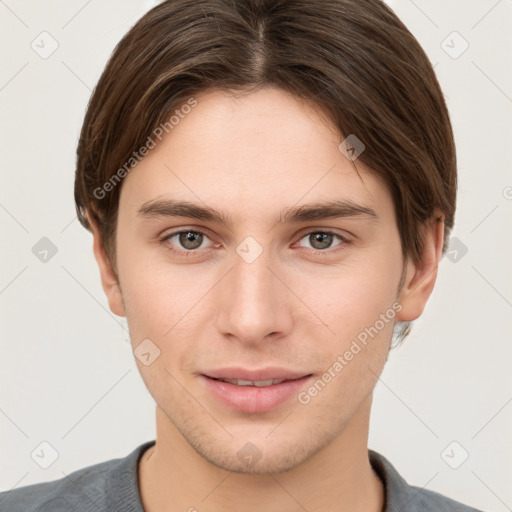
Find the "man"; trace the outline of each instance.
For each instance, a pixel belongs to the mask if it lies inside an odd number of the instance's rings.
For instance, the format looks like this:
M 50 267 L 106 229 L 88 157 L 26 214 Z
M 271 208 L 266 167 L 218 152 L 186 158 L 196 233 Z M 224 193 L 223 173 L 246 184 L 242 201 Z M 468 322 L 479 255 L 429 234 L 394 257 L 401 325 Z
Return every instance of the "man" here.
M 376 0 L 201 0 L 169 0 L 147 13 L 119 43 L 96 87 L 87 110 L 78 148 L 75 195 L 79 219 L 92 233 L 103 287 L 113 313 L 127 318 L 132 346 L 141 375 L 156 404 L 157 440 L 142 444 L 126 457 L 79 470 L 62 480 L 28 486 L 0 495 L 1 511 L 190 511 L 462 511 L 475 510 L 433 492 L 410 487 L 383 456 L 367 448 L 372 392 L 386 361 L 393 336 L 403 340 L 429 300 L 454 219 L 456 191 L 456 157 L 449 116 L 432 67 L 416 40 L 386 5 Z

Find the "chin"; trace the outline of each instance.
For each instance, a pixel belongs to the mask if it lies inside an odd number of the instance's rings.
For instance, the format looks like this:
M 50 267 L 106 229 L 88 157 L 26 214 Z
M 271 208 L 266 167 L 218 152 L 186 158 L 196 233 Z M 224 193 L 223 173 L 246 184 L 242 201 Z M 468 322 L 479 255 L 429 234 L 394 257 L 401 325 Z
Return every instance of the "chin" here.
M 303 432 L 294 436 L 291 432 L 283 433 L 273 439 L 262 437 L 253 437 L 252 440 L 239 436 L 229 439 L 221 439 L 204 436 L 187 438 L 188 442 L 201 457 L 215 466 L 224 470 L 240 474 L 263 475 L 270 473 L 282 473 L 290 471 L 302 464 L 327 445 L 332 439 L 328 436 L 318 437 L 318 430 L 316 430 L 317 437 L 311 435 L 305 436 Z
M 226 454 L 210 449 L 204 452 L 202 452 L 196 449 L 201 456 L 213 465 L 220 468 L 234 473 L 256 475 L 265 475 L 269 473 L 281 473 L 293 470 L 303 462 L 309 458 L 309 454 L 302 449 L 293 451 L 276 450 L 272 452 L 258 450 L 251 461 L 247 456 L 241 456 L 241 452 L 247 447 L 256 445 L 248 443 L 240 450 Z

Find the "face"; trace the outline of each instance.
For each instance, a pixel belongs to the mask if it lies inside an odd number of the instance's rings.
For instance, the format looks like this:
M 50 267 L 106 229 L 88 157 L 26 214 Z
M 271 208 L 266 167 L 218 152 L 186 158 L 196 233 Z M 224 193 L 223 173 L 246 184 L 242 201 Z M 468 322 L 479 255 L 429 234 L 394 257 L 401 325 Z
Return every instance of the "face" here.
M 296 467 L 342 436 L 369 398 L 386 359 L 395 321 L 405 319 L 405 304 L 398 304 L 398 287 L 404 265 L 392 199 L 384 183 L 356 160 L 360 177 L 338 147 L 342 139 L 316 112 L 315 108 L 278 89 L 268 89 L 237 96 L 223 92 L 206 92 L 195 97 L 198 103 L 122 182 L 116 240 L 119 286 L 109 284 L 105 269 L 101 275 L 113 312 L 127 317 L 133 348 L 141 357 L 136 363 L 162 417 L 207 461 L 231 471 L 259 473 L 283 471 Z M 196 207 L 193 211 L 175 203 L 186 202 Z M 406 266 L 408 284 L 415 268 Z M 317 208 L 330 203 L 331 209 Z

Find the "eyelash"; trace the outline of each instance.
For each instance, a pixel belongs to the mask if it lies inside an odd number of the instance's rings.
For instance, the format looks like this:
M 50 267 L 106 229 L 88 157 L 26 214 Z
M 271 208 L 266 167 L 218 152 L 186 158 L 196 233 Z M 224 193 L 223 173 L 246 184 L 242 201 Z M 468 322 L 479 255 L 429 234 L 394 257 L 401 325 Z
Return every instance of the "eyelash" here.
M 313 233 L 318 234 L 318 233 L 332 235 L 340 240 L 341 243 L 337 245 L 334 249 L 328 248 L 323 250 L 315 249 L 309 249 L 314 255 L 327 256 L 337 252 L 343 250 L 344 246 L 351 243 L 351 241 L 338 233 L 331 230 L 323 230 L 315 229 L 304 234 L 300 237 L 299 241 Z M 181 230 L 170 233 L 161 238 L 160 241 L 168 251 L 178 255 L 187 257 L 196 256 L 199 249 L 195 249 L 186 251 L 177 250 L 173 248 L 171 244 L 166 244 L 166 242 L 175 236 L 184 233 L 188 233 L 190 232 L 203 235 L 209 238 L 207 233 L 194 229 L 181 229 Z M 301 247 L 305 250 L 309 248 Z

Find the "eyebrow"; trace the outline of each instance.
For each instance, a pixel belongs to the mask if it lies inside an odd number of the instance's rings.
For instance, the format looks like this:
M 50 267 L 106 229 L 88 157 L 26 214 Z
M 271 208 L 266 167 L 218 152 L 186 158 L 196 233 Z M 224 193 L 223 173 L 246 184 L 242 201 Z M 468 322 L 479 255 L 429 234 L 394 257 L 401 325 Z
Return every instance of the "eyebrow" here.
M 359 217 L 365 217 L 373 221 L 379 220 L 375 210 L 366 205 L 361 205 L 349 200 L 335 200 L 324 202 L 319 202 L 284 208 L 274 223 L 298 223 L 325 219 Z M 216 210 L 206 206 L 187 201 L 168 199 L 155 199 L 146 202 L 138 209 L 137 216 L 143 219 L 174 217 L 184 217 L 213 222 L 227 226 L 232 225 L 231 216 L 226 212 Z

